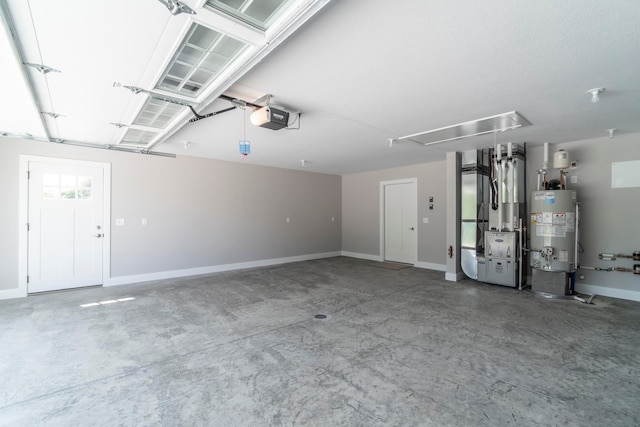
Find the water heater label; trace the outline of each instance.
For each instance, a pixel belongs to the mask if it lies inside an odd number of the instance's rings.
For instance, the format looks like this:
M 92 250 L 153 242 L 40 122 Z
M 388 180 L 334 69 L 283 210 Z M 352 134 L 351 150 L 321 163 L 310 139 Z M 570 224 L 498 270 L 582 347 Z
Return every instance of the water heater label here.
M 562 238 L 566 237 L 566 231 L 565 227 L 556 226 L 544 224 L 536 224 L 536 237 L 558 237 Z
M 552 224 L 553 214 L 552 212 L 542 212 L 542 220 L 541 222 L 545 224 Z
M 545 200 L 545 192 L 541 191 L 539 191 L 534 193 L 534 200 Z
M 564 213 L 553 213 L 553 225 L 560 226 L 565 226 L 566 224 L 566 214 Z
M 566 231 L 569 232 L 574 232 L 575 230 L 575 213 L 573 212 L 566 212 Z
M 535 213 L 535 218 L 536 216 L 535 222 L 538 223 L 542 223 L 543 221 L 543 214 L 542 212 L 539 212 Z
M 545 195 L 545 203 L 550 204 L 554 204 L 555 202 L 555 193 L 553 192 L 546 192 Z
M 561 262 L 568 262 L 568 251 L 566 250 L 560 250 L 558 260 Z

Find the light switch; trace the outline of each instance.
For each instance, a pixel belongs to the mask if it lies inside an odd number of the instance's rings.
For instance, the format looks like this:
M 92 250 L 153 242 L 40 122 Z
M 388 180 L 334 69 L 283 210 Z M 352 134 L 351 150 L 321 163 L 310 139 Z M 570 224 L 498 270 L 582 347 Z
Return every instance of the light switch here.
M 149 223 L 148 222 L 147 218 L 142 218 L 141 221 L 141 225 L 143 226 L 145 226 Z
M 335 217 L 332 216 L 331 218 L 331 222 L 335 222 Z
M 286 222 L 289 223 L 290 223 L 290 219 L 291 221 L 290 217 L 286 217 Z
M 423 217 L 423 223 L 426 224 L 430 221 L 429 220 L 428 217 Z
M 571 178 L 571 183 L 575 183 L 574 184 L 578 182 L 578 177 L 576 175 L 572 175 Z
M 125 224 L 125 219 L 123 218 L 116 218 L 115 223 L 116 226 L 124 226 Z

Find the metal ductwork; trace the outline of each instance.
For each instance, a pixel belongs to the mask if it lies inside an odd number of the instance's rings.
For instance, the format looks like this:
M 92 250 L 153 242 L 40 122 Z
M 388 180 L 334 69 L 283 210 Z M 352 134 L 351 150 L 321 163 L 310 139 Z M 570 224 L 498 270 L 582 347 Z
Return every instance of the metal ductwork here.
M 525 196 L 525 149 L 511 143 L 504 145 L 499 144 L 494 148 L 462 152 L 461 188 L 461 268 L 468 277 L 479 281 L 506 286 L 522 288 L 523 282 L 523 219 L 526 213 Z

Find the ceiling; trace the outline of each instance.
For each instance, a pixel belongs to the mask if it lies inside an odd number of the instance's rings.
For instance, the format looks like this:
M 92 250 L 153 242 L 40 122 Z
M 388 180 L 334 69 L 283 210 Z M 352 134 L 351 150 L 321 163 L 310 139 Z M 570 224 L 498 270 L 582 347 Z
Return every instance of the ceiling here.
M 335 174 L 345 174 L 441 160 L 446 152 L 488 147 L 497 142 L 553 143 L 605 137 L 608 129 L 617 128 L 617 134 L 640 132 L 640 3 L 635 0 L 554 0 L 524 1 L 404 0 L 393 2 L 378 0 L 291 0 L 283 6 L 284 13 L 264 31 L 205 5 L 205 0 L 183 0 L 196 14 L 172 15 L 161 0 L 90 2 L 79 0 L 0 0 L 18 41 L 22 60 L 4 61 L 0 68 L 0 91 L 4 94 L 0 109 L 0 134 L 138 151 L 168 153 Z M 229 54 L 227 63 L 196 93 L 171 91 L 161 84 L 184 38 L 192 33 L 194 23 L 241 42 L 243 47 Z M 425 146 L 398 138 L 414 134 L 516 110 L 531 126 Z M 291 112 L 289 129 L 274 130 L 253 126 L 249 119 L 253 109 L 218 97 L 222 95 L 265 106 L 264 95 L 271 94 L 270 104 Z M 140 124 L 144 109 L 169 108 L 161 129 Z M 191 123 L 191 110 L 175 100 L 191 105 L 200 115 L 234 107 L 238 108 Z M 591 103 L 588 89 L 606 87 L 598 103 Z M 43 64 L 60 71 L 44 74 L 23 63 Z M 238 148 L 240 140 L 250 140 L 251 154 L 242 157 Z M 149 107 L 150 92 L 173 102 L 155 101 Z M 136 94 L 122 86 L 140 87 L 144 92 Z M 10 40 L 3 36 L 4 50 L 11 49 Z M 275 0 L 256 0 L 266 6 Z M 56 119 L 42 112 L 61 114 Z

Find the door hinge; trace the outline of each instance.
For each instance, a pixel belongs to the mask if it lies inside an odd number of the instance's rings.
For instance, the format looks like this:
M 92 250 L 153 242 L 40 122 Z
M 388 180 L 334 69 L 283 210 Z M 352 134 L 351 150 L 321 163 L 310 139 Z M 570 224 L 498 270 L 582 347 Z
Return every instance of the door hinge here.
M 29 283 L 29 280 L 30 278 L 28 274 L 27 277 L 26 282 Z
M 27 231 L 30 231 L 30 223 L 26 223 L 27 229 Z
M 27 171 L 27 178 L 29 181 L 30 177 L 30 171 Z

